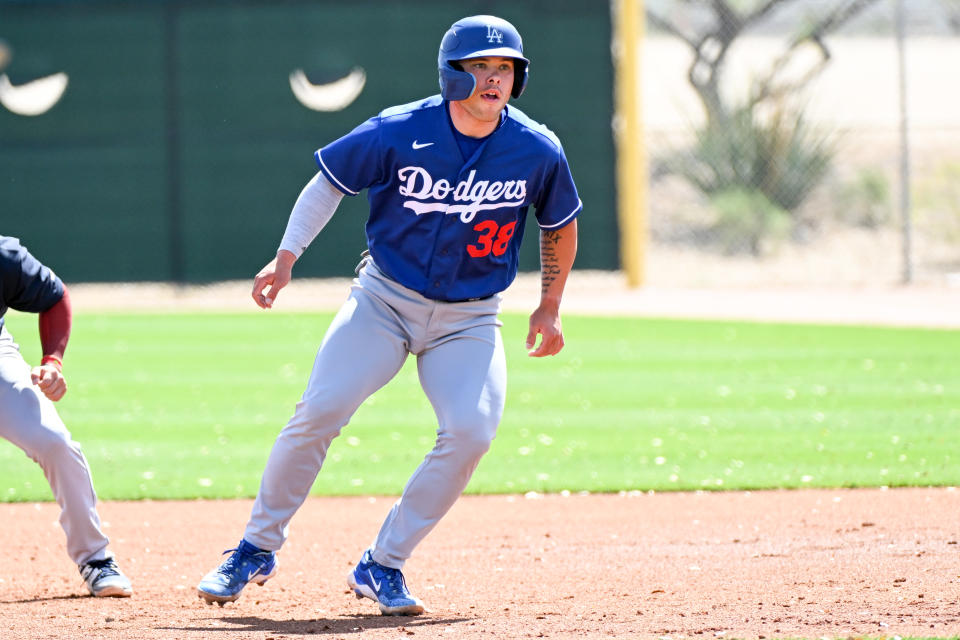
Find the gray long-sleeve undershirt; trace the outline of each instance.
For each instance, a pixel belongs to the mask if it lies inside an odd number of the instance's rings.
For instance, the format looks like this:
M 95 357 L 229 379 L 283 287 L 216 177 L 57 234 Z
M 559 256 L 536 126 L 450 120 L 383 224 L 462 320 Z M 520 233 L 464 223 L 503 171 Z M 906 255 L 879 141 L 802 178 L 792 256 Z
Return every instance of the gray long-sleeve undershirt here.
M 298 259 L 332 217 L 343 196 L 319 171 L 302 190 L 292 209 L 279 249 L 291 251 Z

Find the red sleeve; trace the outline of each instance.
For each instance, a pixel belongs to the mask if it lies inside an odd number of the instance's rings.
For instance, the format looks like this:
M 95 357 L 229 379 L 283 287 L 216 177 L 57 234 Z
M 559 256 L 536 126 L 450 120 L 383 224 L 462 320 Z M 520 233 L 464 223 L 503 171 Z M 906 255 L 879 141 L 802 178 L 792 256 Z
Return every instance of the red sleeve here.
M 62 299 L 47 310 L 39 314 L 39 331 L 43 357 L 42 362 L 56 360 L 55 364 L 61 364 L 70 334 L 72 323 L 72 310 L 70 298 L 66 285 L 64 285 Z

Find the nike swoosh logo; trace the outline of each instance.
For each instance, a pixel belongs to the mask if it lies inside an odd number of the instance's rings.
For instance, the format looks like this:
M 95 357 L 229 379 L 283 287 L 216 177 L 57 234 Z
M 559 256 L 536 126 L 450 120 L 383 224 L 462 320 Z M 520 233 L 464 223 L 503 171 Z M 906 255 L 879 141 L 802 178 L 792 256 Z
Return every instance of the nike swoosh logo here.
M 368 574 L 374 587 L 375 591 L 379 592 L 382 582 L 378 582 L 373 575 L 372 572 L 368 571 Z
M 68 77 L 66 73 L 60 72 L 48 76 L 30 81 L 20 85 L 13 85 L 6 74 L 0 75 L 0 103 L 10 111 L 16 114 L 26 116 L 36 116 L 44 114 L 58 102 L 66 89 L 68 82 Z
M 412 144 L 412 148 L 416 150 L 417 149 L 421 149 L 423 148 L 428 147 L 434 144 L 434 142 L 423 143 L 419 143 L 415 140 Z
M 247 577 L 246 581 L 248 582 L 254 577 L 260 573 L 260 569 L 256 569 L 252 571 L 251 571 Z
M 353 102 L 360 94 L 364 88 L 366 77 L 365 71 L 359 67 L 355 67 L 348 75 L 329 83 L 323 84 L 315 84 L 311 83 L 302 69 L 297 69 L 289 74 L 289 83 L 292 91 L 299 102 L 310 109 L 323 112 L 333 112 L 343 110 Z

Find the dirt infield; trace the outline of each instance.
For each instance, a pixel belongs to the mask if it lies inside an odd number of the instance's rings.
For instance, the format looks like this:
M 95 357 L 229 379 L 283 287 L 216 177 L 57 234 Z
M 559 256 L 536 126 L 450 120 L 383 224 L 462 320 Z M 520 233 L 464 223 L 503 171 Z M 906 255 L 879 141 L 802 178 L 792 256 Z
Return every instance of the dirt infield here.
M 132 599 L 87 598 L 75 570 L 66 557 L 55 504 L 3 504 L 6 567 L 0 580 L 0 638 L 190 639 L 371 638 L 715 638 L 957 636 L 960 632 L 960 491 L 952 489 L 898 489 L 608 495 L 464 497 L 419 548 L 405 569 L 410 584 L 431 610 L 424 617 L 380 617 L 372 603 L 354 599 L 343 579 L 392 503 L 392 498 L 313 498 L 296 514 L 288 543 L 280 554 L 280 573 L 263 588 L 250 587 L 239 601 L 222 608 L 201 603 L 194 586 L 226 547 L 234 545 L 251 508 L 250 501 L 104 503 L 100 507 L 115 549 L 136 590 Z

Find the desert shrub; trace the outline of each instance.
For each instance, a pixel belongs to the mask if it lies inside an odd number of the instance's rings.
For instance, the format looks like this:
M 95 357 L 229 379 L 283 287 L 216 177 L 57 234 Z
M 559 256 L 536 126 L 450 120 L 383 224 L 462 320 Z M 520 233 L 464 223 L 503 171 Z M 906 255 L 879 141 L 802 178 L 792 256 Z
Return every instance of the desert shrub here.
M 685 160 L 675 164 L 676 171 L 708 196 L 733 188 L 740 187 L 761 191 L 772 203 L 789 212 L 795 211 L 815 187 L 819 185 L 829 169 L 834 153 L 830 138 L 807 125 L 802 115 L 791 116 L 785 109 L 779 109 L 768 119 L 761 119 L 754 108 L 738 108 L 724 126 L 704 126 L 696 132 L 696 142 Z
M 754 194 L 762 194 L 767 204 L 760 209 L 777 212 L 771 219 L 785 215 L 788 221 L 829 172 L 835 151 L 831 136 L 807 125 L 802 112 L 796 113 L 782 106 L 774 110 L 769 117 L 761 117 L 757 105 L 737 108 L 723 125 L 704 125 L 695 131 L 695 141 L 689 149 L 674 154 L 664 162 L 669 171 L 684 178 L 709 200 L 729 205 L 736 200 L 752 203 L 756 212 L 759 201 Z M 755 233 L 765 233 L 780 229 L 781 223 L 771 224 L 744 224 Z M 741 216 L 747 220 L 756 219 L 756 213 L 744 212 Z M 757 243 L 742 245 L 756 255 Z M 735 214 L 729 210 L 718 218 L 728 219 Z M 725 244 L 725 251 L 733 248 Z
M 791 217 L 788 212 L 774 203 L 762 191 L 741 187 L 732 187 L 712 195 L 711 204 L 717 215 L 713 230 L 714 234 L 724 251 L 731 254 L 746 252 L 758 257 L 769 252 L 788 235 L 791 227 Z
M 888 178 L 881 170 L 874 168 L 866 168 L 859 171 L 853 179 L 840 187 L 837 199 L 837 219 L 852 225 L 873 229 L 886 225 L 892 220 L 891 190 Z
M 915 220 L 926 232 L 950 244 L 960 244 L 960 163 L 948 162 L 941 165 L 928 176 L 918 182 L 915 192 Z

